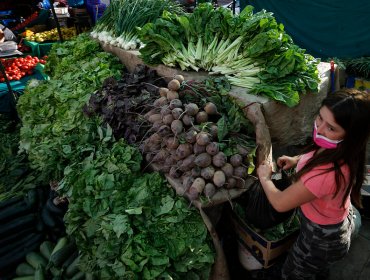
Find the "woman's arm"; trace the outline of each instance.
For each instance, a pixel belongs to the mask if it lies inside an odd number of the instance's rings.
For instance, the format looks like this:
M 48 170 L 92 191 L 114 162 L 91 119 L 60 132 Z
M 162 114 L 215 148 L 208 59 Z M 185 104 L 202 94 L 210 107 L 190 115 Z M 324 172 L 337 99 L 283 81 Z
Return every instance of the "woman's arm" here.
M 301 180 L 299 180 L 291 185 L 283 191 L 278 190 L 271 179 L 271 166 L 263 163 L 258 167 L 257 171 L 261 184 L 264 190 L 269 201 L 275 210 L 279 212 L 285 212 L 295 208 L 316 198 L 304 185 Z

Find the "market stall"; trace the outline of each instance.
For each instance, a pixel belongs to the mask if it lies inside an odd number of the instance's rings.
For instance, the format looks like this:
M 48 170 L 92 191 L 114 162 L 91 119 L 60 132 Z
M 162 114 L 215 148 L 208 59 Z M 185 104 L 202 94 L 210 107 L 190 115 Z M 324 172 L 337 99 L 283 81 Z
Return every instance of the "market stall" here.
M 6 253 L 0 259 L 0 277 L 26 276 L 63 277 L 67 279 L 124 279 L 128 278 L 147 279 L 169 278 L 178 279 L 230 280 L 230 272 L 218 226 L 226 204 L 232 208 L 231 228 L 236 229 L 239 240 L 246 250 L 255 249 L 253 254 L 262 267 L 269 267 L 286 251 L 294 240 L 296 228 L 289 228 L 273 240 L 247 223 L 239 210 L 244 210 L 243 200 L 258 183 L 255 168 L 263 161 L 273 162 L 272 145 L 301 144 L 310 133 L 311 116 L 315 107 L 329 91 L 331 72 L 326 63 L 320 63 L 293 44 L 289 37 L 269 13 L 254 14 L 249 10 L 237 17 L 229 10 L 201 4 L 192 15 L 184 14 L 173 4 L 156 9 L 159 1 L 138 0 L 137 6 L 120 6 L 124 1 L 112 1 L 93 33 L 80 35 L 63 44 L 52 45 L 44 71 L 51 78 L 27 86 L 17 105 L 22 122 L 16 141 L 7 141 L 8 148 L 3 151 L 5 162 L 0 184 L 5 191 L 0 194 L 0 219 L 6 226 L 0 233 L 0 244 L 10 243 Z M 17 242 L 11 235 L 22 228 L 26 229 Z M 12 259 L 7 253 L 11 248 L 18 253 Z M 298 134 L 292 134 L 293 125 L 302 128 Z M 21 166 L 22 178 L 14 170 L 14 166 Z M 244 33 L 253 43 L 244 45 Z M 128 19 L 119 7 L 134 16 Z M 141 8 L 141 14 L 132 13 L 133 8 Z M 137 23 L 131 25 L 131 31 L 127 26 L 128 20 Z M 118 11 L 122 16 L 118 19 L 113 13 Z M 19 153 L 17 157 L 11 152 L 16 149 Z M 297 120 L 290 120 L 293 113 Z M 222 29 L 224 38 L 218 32 Z

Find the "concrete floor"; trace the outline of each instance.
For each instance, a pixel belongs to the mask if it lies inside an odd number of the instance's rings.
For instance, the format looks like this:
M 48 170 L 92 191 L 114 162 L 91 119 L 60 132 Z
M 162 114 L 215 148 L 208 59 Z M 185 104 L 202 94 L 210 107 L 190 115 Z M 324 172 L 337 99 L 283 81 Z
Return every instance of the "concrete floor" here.
M 362 217 L 362 225 L 359 234 L 357 238 L 353 240 L 349 253 L 343 260 L 333 265 L 331 271 L 329 280 L 370 280 L 370 217 L 366 218 Z

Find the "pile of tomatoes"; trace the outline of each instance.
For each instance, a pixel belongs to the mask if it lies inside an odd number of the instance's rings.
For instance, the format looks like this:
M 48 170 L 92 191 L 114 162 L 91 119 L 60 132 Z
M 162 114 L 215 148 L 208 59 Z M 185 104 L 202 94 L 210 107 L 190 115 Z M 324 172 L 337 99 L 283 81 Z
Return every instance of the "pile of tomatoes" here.
M 35 66 L 39 63 L 44 64 L 46 63 L 47 56 L 44 56 L 44 57 L 40 59 L 37 57 L 33 57 L 30 55 L 25 56 L 27 57 L 12 58 L 8 59 L 1 59 L 1 63 L 2 63 L 5 69 L 6 75 L 9 81 L 18 80 L 22 78 L 27 75 L 32 75 L 34 71 Z M 5 79 L 1 72 L 0 73 L 0 82 L 4 82 L 6 80 Z

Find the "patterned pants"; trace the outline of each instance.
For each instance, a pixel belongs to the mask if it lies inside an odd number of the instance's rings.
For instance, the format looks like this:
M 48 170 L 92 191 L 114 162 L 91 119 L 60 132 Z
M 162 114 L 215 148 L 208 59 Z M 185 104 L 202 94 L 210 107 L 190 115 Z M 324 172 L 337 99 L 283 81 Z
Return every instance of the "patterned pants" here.
M 333 225 L 318 225 L 309 220 L 300 211 L 301 221 L 301 231 L 284 264 L 282 270 L 282 280 L 313 280 L 315 279 L 329 270 L 329 265 L 343 258 L 347 253 L 350 247 L 351 235 L 354 226 L 353 219 L 353 212 L 351 207 L 350 212 L 347 218 L 341 223 Z

